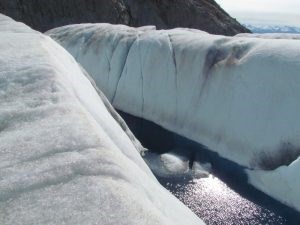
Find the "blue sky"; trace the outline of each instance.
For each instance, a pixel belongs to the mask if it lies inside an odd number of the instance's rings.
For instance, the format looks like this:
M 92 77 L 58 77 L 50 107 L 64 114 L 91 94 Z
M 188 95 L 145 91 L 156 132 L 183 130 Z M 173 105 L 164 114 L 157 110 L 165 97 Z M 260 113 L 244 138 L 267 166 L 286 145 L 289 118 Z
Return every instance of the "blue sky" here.
M 284 25 L 300 26 L 300 0 L 214 0 L 220 5 L 230 14 L 238 20 L 243 23 L 261 24 Z

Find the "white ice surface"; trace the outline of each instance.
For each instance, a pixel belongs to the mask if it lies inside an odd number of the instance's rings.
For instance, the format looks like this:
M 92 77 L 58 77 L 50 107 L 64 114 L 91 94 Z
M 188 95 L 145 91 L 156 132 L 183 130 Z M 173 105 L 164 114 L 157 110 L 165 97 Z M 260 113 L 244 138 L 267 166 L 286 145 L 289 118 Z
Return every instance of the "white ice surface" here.
M 180 174 L 187 173 L 189 169 L 189 161 L 186 159 L 182 157 L 169 153 L 165 153 L 160 156 L 161 160 L 162 161 L 165 168 L 165 169 L 171 173 L 176 174 Z
M 300 158 L 299 158 L 288 166 L 284 166 L 280 167 L 273 171 L 247 170 L 247 173 L 249 177 L 249 182 L 262 191 L 266 193 L 269 193 L 280 201 L 300 211 L 300 181 L 299 177 L 300 167 Z
M 187 175 L 191 175 L 189 168 L 189 163 L 188 159 L 176 155 L 171 153 L 168 153 L 160 155 L 155 153 L 149 152 L 147 152 L 144 157 L 144 159 L 155 175 L 162 177 L 175 177 L 179 176 L 179 177 Z
M 279 40 L 239 37 L 229 37 L 210 35 L 201 31 L 181 29 L 167 30 L 141 30 L 120 25 L 98 24 L 82 24 L 62 27 L 49 31 L 48 34 L 66 48 L 89 73 L 114 106 L 118 109 L 133 115 L 147 119 L 181 135 L 203 144 L 216 151 L 222 156 L 249 168 L 259 169 L 261 158 L 276 155 L 287 145 L 300 150 L 300 122 L 299 118 L 300 106 L 300 42 L 291 40 Z M 293 195 L 299 192 L 300 188 L 299 183 L 292 183 L 288 200 L 284 201 L 293 206 Z M 282 199 L 284 189 L 275 193 L 270 187 L 263 190 L 276 198 Z M 285 175 L 290 176 L 295 174 L 289 174 L 288 169 Z M 266 186 L 273 185 L 271 181 Z
M 121 121 L 116 122 L 117 115 L 112 115 L 113 110 L 105 98 L 101 98 L 75 60 L 60 46 L 50 38 L 4 16 L 0 15 L 0 206 L 0 225 L 7 225 L 84 224 L 123 225 L 159 224 L 163 225 L 202 224 L 201 220 L 159 184 L 141 157 L 139 144 Z
M 150 167 L 154 174 L 160 177 L 186 177 L 200 179 L 198 178 L 208 177 L 211 170 L 211 163 L 201 163 L 197 161 L 193 162 L 192 168 L 188 167 L 190 163 L 187 157 L 180 156 L 173 152 L 166 153 L 161 155 L 151 152 L 147 152 L 143 158 L 148 165 Z

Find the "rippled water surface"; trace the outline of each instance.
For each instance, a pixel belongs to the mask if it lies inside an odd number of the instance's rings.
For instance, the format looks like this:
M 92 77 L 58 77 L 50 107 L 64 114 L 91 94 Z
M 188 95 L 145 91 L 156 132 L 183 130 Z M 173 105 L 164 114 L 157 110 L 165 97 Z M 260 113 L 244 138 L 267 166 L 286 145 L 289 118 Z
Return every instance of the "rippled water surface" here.
M 230 188 L 222 181 L 212 175 L 206 178 L 190 180 L 187 178 L 158 178 L 161 183 L 201 218 L 208 224 L 231 224 L 239 225 L 249 224 L 253 225 L 260 224 L 268 224 L 273 225 L 282 224 L 286 224 L 290 225 L 295 224 L 300 224 L 297 218 L 288 219 L 276 212 L 263 207 L 245 198 Z
M 262 224 L 277 225 L 281 224 L 290 225 L 300 225 L 300 214 L 247 184 L 247 175 L 244 171 L 245 168 L 220 156 L 215 152 L 202 145 L 182 136 L 167 130 L 152 122 L 118 111 L 136 136 L 149 151 L 158 154 L 162 154 L 176 150 L 175 153 L 188 159 L 191 167 L 195 161 L 206 163 L 210 163 L 212 167 L 212 172 L 216 177 L 211 175 L 207 178 L 197 179 L 192 180 L 187 177 L 172 177 L 164 176 L 164 178 L 157 177 L 162 184 L 168 189 L 209 225 L 211 224 L 222 225 L 230 224 L 231 225 L 251 225 Z

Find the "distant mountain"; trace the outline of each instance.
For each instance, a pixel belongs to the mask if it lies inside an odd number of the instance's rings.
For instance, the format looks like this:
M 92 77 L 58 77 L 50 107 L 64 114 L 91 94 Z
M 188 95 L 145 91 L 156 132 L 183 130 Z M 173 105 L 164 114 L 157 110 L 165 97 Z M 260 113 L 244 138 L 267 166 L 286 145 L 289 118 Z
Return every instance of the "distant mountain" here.
M 273 25 L 260 25 L 247 24 L 243 25 L 245 26 L 254 33 L 293 33 L 295 34 L 300 33 L 300 27 L 291 26 Z
M 105 22 L 115 24 L 123 24 L 133 26 L 155 25 L 159 29 L 166 29 L 180 27 L 194 28 L 206 31 L 213 34 L 234 35 L 238 33 L 250 32 L 236 20 L 231 17 L 213 0 L 118 0 L 47 0 L 0 0 L 0 12 L 25 23 L 40 31 L 45 31 L 55 27 L 74 23 Z

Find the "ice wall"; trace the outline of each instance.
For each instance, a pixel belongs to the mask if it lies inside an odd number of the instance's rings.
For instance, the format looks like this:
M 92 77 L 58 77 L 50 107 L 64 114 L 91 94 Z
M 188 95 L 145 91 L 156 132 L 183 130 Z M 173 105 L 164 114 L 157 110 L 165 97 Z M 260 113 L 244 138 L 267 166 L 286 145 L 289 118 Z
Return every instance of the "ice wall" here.
M 132 28 L 120 25 L 98 24 L 82 24 L 62 27 L 49 31 L 48 34 L 66 48 L 91 75 L 97 84 L 116 108 L 130 114 L 147 119 L 181 135 L 203 144 L 225 157 L 246 167 L 251 171 L 275 171 L 282 166 L 285 168 L 298 158 L 300 153 L 300 120 L 298 119 L 300 110 L 300 42 L 291 40 L 277 40 L 258 38 L 214 36 L 201 31 L 184 29 L 164 30 L 156 30 L 144 28 Z M 300 203 L 292 199 L 294 194 L 290 194 L 289 200 L 284 202 L 300 209 Z M 279 194 L 268 189 L 269 182 L 264 189 L 257 185 L 261 189 L 277 198 Z M 298 185 L 290 187 L 297 193 L 300 187 Z
M 300 147 L 298 116 L 300 105 L 299 73 L 300 65 L 300 43 L 287 40 L 271 40 L 214 36 L 200 31 L 181 29 L 162 31 L 136 29 L 120 25 L 98 24 L 85 24 L 68 26 L 55 29 L 49 32 L 50 36 L 59 41 L 88 71 L 116 108 L 126 112 L 152 121 L 180 134 L 200 142 L 217 151 L 224 156 L 247 167 L 256 168 L 261 153 L 272 154 L 279 151 L 287 143 L 294 147 Z
M 60 46 L 50 38 L 0 14 L 0 206 L 0 225 L 23 224 L 101 224 L 105 225 L 178 224 L 203 224 L 201 220 L 159 184 L 141 157 L 139 144 L 99 90 L 98 93 L 75 60 Z

